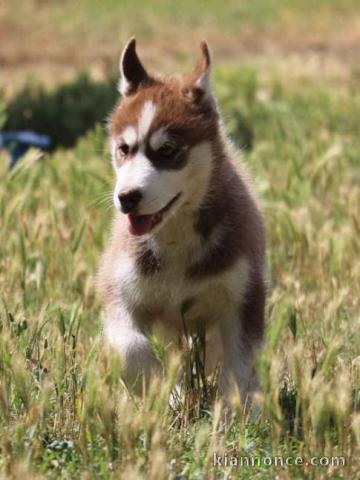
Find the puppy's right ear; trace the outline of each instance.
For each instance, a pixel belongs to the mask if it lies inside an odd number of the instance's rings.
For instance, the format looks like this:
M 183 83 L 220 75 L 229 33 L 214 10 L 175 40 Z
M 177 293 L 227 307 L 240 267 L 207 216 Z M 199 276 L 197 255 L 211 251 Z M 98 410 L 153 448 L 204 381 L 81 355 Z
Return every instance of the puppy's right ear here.
M 153 81 L 146 71 L 139 59 L 136 50 L 136 41 L 134 37 L 127 42 L 120 59 L 120 78 L 119 87 L 120 93 L 124 96 L 130 95 L 136 92 L 141 85 L 147 84 Z

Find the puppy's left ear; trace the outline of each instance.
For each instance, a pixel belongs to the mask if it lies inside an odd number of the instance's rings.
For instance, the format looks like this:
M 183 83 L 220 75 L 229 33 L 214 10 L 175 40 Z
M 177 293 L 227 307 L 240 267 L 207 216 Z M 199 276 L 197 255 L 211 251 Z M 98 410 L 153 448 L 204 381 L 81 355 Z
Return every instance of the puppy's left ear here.
M 136 41 L 133 36 L 127 43 L 123 50 L 120 60 L 120 78 L 119 87 L 120 93 L 124 96 L 128 96 L 136 92 L 142 86 L 152 83 L 153 79 L 148 75 L 139 58 L 136 51 Z
M 201 51 L 201 57 L 192 74 L 190 77 L 190 81 L 185 90 L 185 92 L 189 97 L 189 95 L 196 101 L 211 101 L 211 104 L 215 102 L 212 92 L 210 77 L 211 75 L 211 57 L 208 45 L 207 45 L 206 41 L 202 41 L 200 45 Z

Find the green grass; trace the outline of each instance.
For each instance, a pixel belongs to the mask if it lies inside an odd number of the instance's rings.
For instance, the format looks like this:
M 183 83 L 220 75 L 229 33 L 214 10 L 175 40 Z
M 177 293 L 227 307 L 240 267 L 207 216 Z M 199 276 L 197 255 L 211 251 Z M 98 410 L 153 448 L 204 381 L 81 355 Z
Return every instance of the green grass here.
M 270 292 L 268 302 L 266 345 L 259 360 L 262 390 L 257 399 L 261 414 L 248 418 L 239 409 L 230 423 L 224 427 L 219 403 L 212 408 L 203 402 L 203 390 L 188 391 L 171 409 L 167 400 L 176 377 L 177 359 L 170 364 L 165 381 L 152 387 L 144 399 L 134 398 L 121 382 L 121 367 L 118 358 L 103 348 L 101 334 L 101 314 L 93 283 L 99 256 L 109 231 L 112 214 L 107 195 L 112 186 L 112 175 L 104 135 L 100 126 L 78 144 L 76 148 L 40 158 L 33 152 L 11 173 L 2 175 L 0 186 L 0 469 L 4 478 L 103 478 L 145 479 L 245 478 L 327 478 L 348 479 L 360 476 L 360 393 L 359 250 L 359 172 L 360 138 L 359 133 L 360 101 L 359 86 L 353 78 L 340 89 L 322 85 L 314 80 L 289 80 L 273 73 L 262 79 L 258 71 L 248 67 L 217 70 L 215 84 L 229 131 L 235 141 L 243 145 L 242 128 L 251 130 L 253 146 L 243 156 L 255 176 L 267 221 Z M 251 456 L 317 457 L 345 456 L 346 467 L 289 466 L 219 467 L 213 468 L 213 452 Z

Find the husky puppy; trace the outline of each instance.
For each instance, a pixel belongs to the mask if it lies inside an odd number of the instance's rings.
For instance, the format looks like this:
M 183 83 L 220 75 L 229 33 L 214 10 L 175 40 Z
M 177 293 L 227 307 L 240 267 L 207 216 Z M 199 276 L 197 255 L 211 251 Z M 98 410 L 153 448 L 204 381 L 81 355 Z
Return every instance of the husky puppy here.
M 183 332 L 184 322 L 189 333 L 201 325 L 206 329 L 207 359 L 211 368 L 220 361 L 219 387 L 226 397 L 234 380 L 243 399 L 254 387 L 252 368 L 254 353 L 261 344 L 264 327 L 265 285 L 265 236 L 263 219 L 246 173 L 234 163 L 234 155 L 224 133 L 222 120 L 210 84 L 211 59 L 207 43 L 201 42 L 201 58 L 191 75 L 162 78 L 148 74 L 137 55 L 135 39 L 131 39 L 124 48 L 120 62 L 121 77 L 119 87 L 123 98 L 110 118 L 111 153 L 116 179 L 113 199 L 116 209 L 111 240 L 104 254 L 99 274 L 99 285 L 104 308 L 106 338 L 123 357 L 125 378 L 131 382 L 141 372 L 147 377 L 159 367 L 147 336 L 155 329 L 164 337 L 164 342 L 173 341 Z

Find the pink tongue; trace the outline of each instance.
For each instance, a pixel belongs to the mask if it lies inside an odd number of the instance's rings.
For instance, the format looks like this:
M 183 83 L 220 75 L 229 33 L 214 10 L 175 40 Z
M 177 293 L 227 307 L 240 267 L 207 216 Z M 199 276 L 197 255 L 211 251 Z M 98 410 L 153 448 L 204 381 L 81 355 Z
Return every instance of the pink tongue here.
M 153 215 L 138 215 L 128 214 L 128 225 L 130 233 L 134 235 L 140 236 L 145 234 L 149 232 L 153 225 Z

